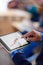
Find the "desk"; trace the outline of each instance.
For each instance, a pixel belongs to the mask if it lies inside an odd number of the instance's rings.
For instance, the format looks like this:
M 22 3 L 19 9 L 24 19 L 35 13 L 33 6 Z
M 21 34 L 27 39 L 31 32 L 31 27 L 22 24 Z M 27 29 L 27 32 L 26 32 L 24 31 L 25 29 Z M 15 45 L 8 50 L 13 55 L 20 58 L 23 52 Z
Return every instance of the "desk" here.
M 9 33 L 18 31 L 17 30 L 17 28 L 13 28 L 10 23 L 12 22 L 19 21 L 25 18 L 28 19 L 29 18 L 30 20 L 30 16 L 31 16 L 29 12 L 28 14 L 28 12 L 17 9 L 13 9 L 15 10 L 8 10 L 4 12 L 0 13 L 0 35 L 8 34 Z
M 14 32 L 18 31 L 16 30 L 18 29 L 13 28 L 10 23 L 11 22 L 6 21 L 8 22 L 4 21 L 1 21 L 0 24 L 0 36 L 3 35 Z
M 33 27 L 33 26 L 31 22 L 27 20 L 24 19 L 22 22 L 13 22 L 11 23 L 12 27 L 17 29 L 18 30 L 22 32 L 25 31 L 29 31 L 34 28 Z
M 29 17 L 29 20 L 31 16 L 30 13 L 27 12 L 23 10 L 17 9 L 11 9 L 13 10 L 9 9 L 7 11 L 3 12 L 0 13 L 1 18 L 2 17 L 6 17 L 4 16 L 9 17 L 14 17 L 12 16 L 17 17 L 24 17 L 28 19 Z
M 31 30 L 32 28 L 38 31 L 43 32 L 43 26 L 42 28 L 40 27 L 39 26 L 39 22 L 32 22 L 29 27 L 29 25 L 28 25 L 28 29 L 30 26 Z M 20 32 L 24 31 L 23 28 L 25 27 L 22 27 L 22 23 L 24 22 L 12 22 L 11 24 L 13 28 L 15 28 L 20 31 L 22 31 Z M 30 22 L 29 20 L 28 24 L 29 22 Z M 26 22 L 27 22 L 27 21 L 26 20 Z
M 12 22 L 11 24 L 13 28 L 16 28 L 17 30 L 22 32 L 23 31 L 20 27 L 20 25 L 23 23 L 21 22 Z

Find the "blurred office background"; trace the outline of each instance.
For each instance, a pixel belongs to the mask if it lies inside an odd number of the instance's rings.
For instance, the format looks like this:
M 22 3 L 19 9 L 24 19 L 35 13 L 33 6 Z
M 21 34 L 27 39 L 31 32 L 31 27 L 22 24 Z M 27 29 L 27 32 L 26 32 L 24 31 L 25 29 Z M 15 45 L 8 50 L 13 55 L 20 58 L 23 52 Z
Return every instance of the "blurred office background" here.
M 0 0 L 0 36 L 6 35 L 6 34 L 13 33 L 13 32 L 17 32 L 18 31 L 21 32 L 23 34 L 27 33 L 27 32 L 31 31 L 33 29 L 37 30 L 37 31 L 43 32 L 43 6 L 41 6 L 42 3 L 39 1 L 38 0 Z M 32 54 L 31 52 L 33 52 L 33 50 L 32 49 L 34 49 L 35 46 L 37 46 L 37 44 L 31 43 L 32 45 L 30 45 L 29 50 L 32 51 L 30 52 L 31 53 L 30 55 Z M 39 48 L 40 49 L 40 47 L 38 48 L 34 51 L 35 53 L 40 52 Z M 31 50 L 30 50 L 31 49 Z
M 0 0 L 0 35 L 7 34 L 13 32 L 18 31 L 22 32 L 27 31 L 27 32 L 34 28 L 35 29 L 41 32 L 43 32 L 43 16 L 40 14 L 39 9 L 39 4 L 41 3 L 36 0 Z M 8 30 L 8 28 L 9 28 L 9 29 Z

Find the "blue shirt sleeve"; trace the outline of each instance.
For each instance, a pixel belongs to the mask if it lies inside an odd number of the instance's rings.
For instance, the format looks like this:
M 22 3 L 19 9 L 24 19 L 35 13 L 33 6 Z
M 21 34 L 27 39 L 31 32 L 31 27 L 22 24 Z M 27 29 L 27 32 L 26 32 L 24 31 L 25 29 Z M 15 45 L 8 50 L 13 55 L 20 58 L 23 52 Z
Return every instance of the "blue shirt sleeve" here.
M 23 53 L 23 51 L 21 50 L 13 50 L 10 55 L 12 59 L 14 57 L 16 53 Z
M 15 50 L 17 51 L 12 51 L 11 53 L 11 57 L 15 65 L 31 65 L 31 63 L 27 61 L 27 60 L 24 55 L 24 53 L 20 50 Z
M 43 32 L 42 34 L 42 42 L 43 40 Z

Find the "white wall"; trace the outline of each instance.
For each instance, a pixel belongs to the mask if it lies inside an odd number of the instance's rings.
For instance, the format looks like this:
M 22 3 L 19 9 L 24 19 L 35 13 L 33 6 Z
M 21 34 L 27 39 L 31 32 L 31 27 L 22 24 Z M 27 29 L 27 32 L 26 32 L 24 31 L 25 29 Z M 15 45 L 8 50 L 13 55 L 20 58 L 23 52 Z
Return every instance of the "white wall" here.
M 7 5 L 10 0 L 0 0 L 0 12 L 6 11 L 7 9 Z

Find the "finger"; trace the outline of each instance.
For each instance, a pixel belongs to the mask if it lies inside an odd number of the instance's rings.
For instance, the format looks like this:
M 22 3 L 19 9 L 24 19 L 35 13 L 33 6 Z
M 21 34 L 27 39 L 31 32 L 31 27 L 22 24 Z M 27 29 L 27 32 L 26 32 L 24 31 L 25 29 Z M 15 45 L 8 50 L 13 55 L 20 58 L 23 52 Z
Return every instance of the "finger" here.
M 34 38 L 27 38 L 27 41 L 36 41 L 36 39 Z
M 32 33 L 30 32 L 22 36 L 22 38 L 30 37 L 31 34 L 32 36 Z

